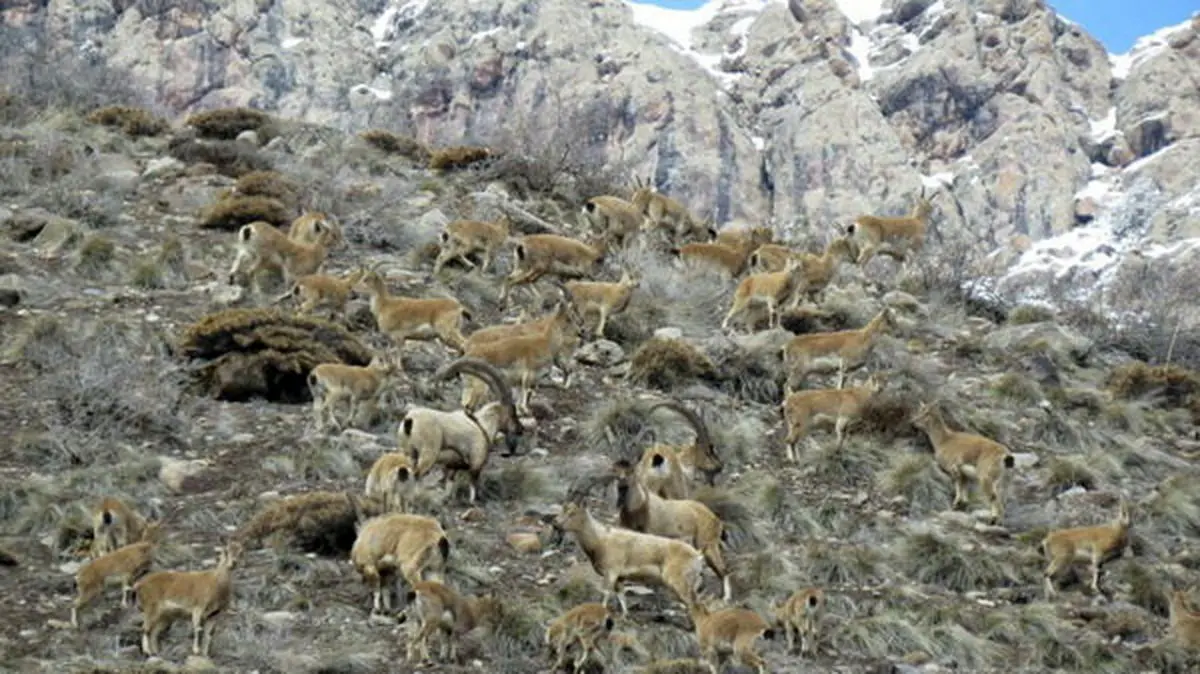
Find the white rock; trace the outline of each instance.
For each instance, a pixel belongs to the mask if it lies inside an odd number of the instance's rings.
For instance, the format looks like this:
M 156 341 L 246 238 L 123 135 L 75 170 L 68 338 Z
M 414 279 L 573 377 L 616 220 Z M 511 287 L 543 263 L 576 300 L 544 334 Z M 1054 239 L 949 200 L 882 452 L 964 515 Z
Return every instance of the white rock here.
M 683 333 L 681 329 L 673 327 L 664 327 L 656 330 L 653 334 L 653 338 L 664 339 L 680 339 L 683 337 Z

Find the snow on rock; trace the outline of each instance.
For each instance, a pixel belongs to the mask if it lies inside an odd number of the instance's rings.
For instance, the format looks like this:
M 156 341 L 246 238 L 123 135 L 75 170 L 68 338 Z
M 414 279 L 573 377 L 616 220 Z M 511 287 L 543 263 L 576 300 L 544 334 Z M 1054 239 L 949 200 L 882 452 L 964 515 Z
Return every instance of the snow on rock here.
M 739 57 L 747 48 L 746 34 L 765 6 L 778 3 L 782 0 L 712 0 L 694 9 L 673 9 L 645 3 L 626 0 L 626 5 L 630 8 L 635 23 L 651 29 L 667 38 L 678 51 L 694 60 L 716 79 L 727 86 L 739 75 L 725 71 L 720 67 L 726 60 Z M 741 38 L 737 53 L 702 53 L 695 48 L 694 31 L 709 24 L 720 15 L 743 12 L 749 13 L 733 24 L 730 30 L 732 35 Z
M 1167 39 L 1177 31 L 1189 29 L 1191 20 L 1189 19 L 1181 23 L 1166 27 L 1138 39 L 1130 50 L 1122 54 L 1109 54 L 1109 59 L 1114 79 L 1124 80 L 1133 68 L 1165 49 L 1168 45 Z
M 392 0 L 372 24 L 370 31 L 378 49 L 390 45 L 396 34 L 398 25 L 415 20 L 429 7 L 429 0 L 406 0 L 399 2 Z
M 1117 134 L 1116 123 L 1116 106 L 1110 108 L 1106 116 L 1099 120 L 1089 120 L 1091 129 L 1091 137 L 1096 142 L 1103 142 L 1108 139 Z
M 870 53 L 873 45 L 870 39 L 859 28 L 855 27 L 851 29 L 850 45 L 848 51 L 855 58 L 858 76 L 861 82 L 867 82 L 873 77 L 874 72 L 870 64 Z
M 883 14 L 883 0 L 836 0 L 836 4 L 841 12 L 852 22 L 856 24 L 868 22 L 877 18 Z

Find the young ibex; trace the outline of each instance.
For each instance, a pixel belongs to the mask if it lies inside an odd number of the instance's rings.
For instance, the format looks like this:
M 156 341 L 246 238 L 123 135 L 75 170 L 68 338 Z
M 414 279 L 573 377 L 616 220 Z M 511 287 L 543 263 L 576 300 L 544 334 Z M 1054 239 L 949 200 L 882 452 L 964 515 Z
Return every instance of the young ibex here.
M 1123 495 L 1120 499 L 1118 516 L 1111 522 L 1099 525 L 1056 530 L 1047 534 L 1041 544 L 1042 552 L 1049 562 L 1044 572 L 1044 584 L 1047 601 L 1056 595 L 1054 577 L 1078 559 L 1086 559 L 1090 562 L 1091 578 L 1090 587 L 1098 596 L 1101 592 L 1098 584 L 1101 566 L 1120 555 L 1128 556 L 1132 554 L 1132 541 L 1129 533 L 1131 515 L 1128 501 Z
M 786 387 L 794 391 L 807 377 L 810 372 L 816 370 L 826 359 L 836 359 L 838 366 L 838 376 L 836 388 L 843 388 L 846 372 L 864 365 L 874 346 L 878 337 L 895 329 L 897 324 L 891 308 L 885 308 L 861 329 L 798 335 L 790 339 L 782 348 L 782 356 L 788 375 Z
M 500 622 L 502 614 L 502 604 L 494 595 L 470 596 L 460 594 L 452 588 L 440 582 L 430 580 L 415 583 L 408 596 L 409 612 L 419 625 L 410 638 L 406 651 L 406 659 L 412 663 L 415 655 L 420 654 L 423 661 L 431 660 L 427 641 L 435 633 L 441 633 L 443 637 L 441 660 L 458 663 L 458 638 L 478 627 L 493 627 Z
M 214 618 L 228 607 L 232 598 L 232 571 L 244 549 L 240 542 L 232 541 L 222 550 L 216 568 L 200 571 L 157 571 L 142 577 L 133 587 L 142 616 L 142 651 L 148 655 L 156 655 L 159 650 L 159 638 L 163 630 L 179 618 L 190 617 L 193 629 L 192 654 L 208 657 L 215 625 Z
M 632 530 L 685 541 L 700 551 L 708 565 L 722 583 L 724 601 L 730 601 L 732 594 L 730 573 L 722 554 L 721 546 L 725 538 L 723 521 L 703 503 L 688 499 L 665 499 L 653 493 L 637 478 L 634 466 L 623 459 L 613 464 L 613 473 L 618 481 L 617 494 L 618 524 Z
M 794 652 L 796 639 L 800 638 L 802 654 L 815 653 L 817 639 L 819 635 L 819 624 L 825 605 L 825 594 L 820 588 L 805 588 L 797 591 L 775 609 L 776 621 L 783 626 L 786 636 L 788 653 Z
M 893 217 L 869 215 L 864 214 L 857 217 L 854 223 L 847 227 L 847 234 L 856 238 L 861 250 L 856 263 L 862 267 L 886 246 L 890 254 L 901 259 L 904 264 L 908 263 L 911 253 L 919 252 L 923 247 L 928 220 L 932 212 L 931 197 L 927 200 L 923 186 L 910 215 L 903 217 Z
M 796 306 L 803 288 L 804 271 L 799 259 L 792 258 L 782 271 L 752 274 L 741 281 L 735 290 L 731 306 L 722 323 L 722 329 L 728 329 L 732 319 L 740 315 L 754 302 L 761 302 L 765 304 L 768 312 L 768 328 L 778 327 L 779 319 L 779 307 L 785 303 Z
M 753 273 L 781 271 L 791 259 L 799 255 L 799 252 L 786 245 L 777 243 L 768 243 L 759 246 L 750 255 L 747 260 L 747 269 Z
M 257 293 L 261 291 L 258 281 L 260 271 L 271 269 L 282 270 L 286 281 L 290 282 L 302 276 L 318 273 L 325 262 L 328 250 L 320 240 L 308 243 L 290 239 L 268 222 L 256 221 L 241 227 L 237 233 L 237 252 L 227 278 L 229 284 L 235 284 L 239 276 L 244 274 L 250 279 Z
M 1171 636 L 1181 647 L 1191 650 L 1200 650 L 1200 612 L 1189 609 L 1188 602 L 1188 593 L 1183 590 L 1177 590 L 1172 593 L 1169 608 L 1170 632 Z
M 416 486 L 416 469 L 411 456 L 406 452 L 389 452 L 380 456 L 371 467 L 367 476 L 364 490 L 366 498 L 376 498 L 383 502 L 386 511 L 406 512 L 413 492 Z
M 77 595 L 71 610 L 71 627 L 79 628 L 78 612 L 97 598 L 111 579 L 120 580 L 122 589 L 121 607 L 128 606 L 133 595 L 133 583 L 149 570 L 153 562 L 153 552 L 158 541 L 160 523 L 153 522 L 146 525 L 138 542 L 134 542 L 90 560 L 79 568 L 75 576 Z
M 819 300 L 833 279 L 842 261 L 853 261 L 856 256 L 856 246 L 851 238 L 839 237 L 829 243 L 822 255 L 818 256 L 804 251 L 796 254 L 800 261 L 803 269 L 803 293 L 814 300 Z
M 714 239 L 718 235 L 710 223 L 695 218 L 682 203 L 657 191 L 649 181 L 635 176 L 635 187 L 630 202 L 644 218 L 642 230 L 647 231 L 662 228 L 667 228 L 677 240 L 688 239 Z
M 607 237 L 618 245 L 622 245 L 639 230 L 643 220 L 643 215 L 631 202 L 615 196 L 601 195 L 587 200 L 580 211 L 599 234 Z
M 956 509 L 964 508 L 968 505 L 969 483 L 972 479 L 977 482 L 991 509 L 991 521 L 997 525 L 1003 520 L 1004 506 L 1001 489 L 1005 471 L 1015 466 L 1015 458 L 1005 445 L 976 434 L 950 430 L 936 405 L 922 403 L 911 423 L 928 435 L 934 450 L 934 458 L 939 469 L 954 481 L 955 491 L 952 507 Z
M 553 365 L 564 373 L 563 387 L 569 389 L 572 369 L 569 356 L 579 342 L 578 318 L 569 302 L 561 301 L 552 319 L 538 331 L 523 332 L 514 336 L 466 345 L 463 355 L 488 363 L 501 372 L 506 381 L 517 380 L 521 391 L 518 409 L 527 413 L 539 373 Z M 476 378 L 466 377 L 463 386 L 461 404 L 464 409 L 473 410 L 480 402 L 485 391 L 483 383 Z
M 592 245 L 569 237 L 553 234 L 536 234 L 521 237 L 514 246 L 515 258 L 513 270 L 504 280 L 499 301 L 507 302 L 511 289 L 518 285 L 532 284 L 546 274 L 568 280 L 590 276 L 605 257 L 608 243 L 602 238 Z
M 360 282 L 360 286 L 369 294 L 371 311 L 381 332 L 388 335 L 397 345 L 397 365 L 401 366 L 406 339 L 436 339 L 461 353 L 465 347 L 465 338 L 461 332 L 462 321 L 471 319 L 471 314 L 455 298 L 435 298 L 421 299 L 390 295 L 382 276 L 373 270 L 367 273 Z
M 759 246 L 770 242 L 774 233 L 767 227 L 756 227 L 748 230 L 728 230 L 717 235 L 714 241 L 685 244 L 680 247 L 671 249 L 672 254 L 684 261 L 713 265 L 724 271 L 732 278 L 740 276 L 746 268 L 749 255 Z
M 872 375 L 863 386 L 837 389 L 789 391 L 781 406 L 782 414 L 787 426 L 785 445 L 789 462 L 797 462 L 799 442 L 806 436 L 809 425 L 821 418 L 831 417 L 835 420 L 836 446 L 840 449 L 844 443 L 846 426 L 858 418 L 868 400 L 882 389 L 882 379 L 877 375 Z
M 511 229 L 511 220 L 504 214 L 496 222 L 469 220 L 459 220 L 448 223 L 440 237 L 440 250 L 433 267 L 433 275 L 438 275 L 445 264 L 452 260 L 458 259 L 472 269 L 477 269 L 476 265 L 468 258 L 471 253 L 479 253 L 482 259 L 478 269 L 482 274 L 487 272 L 500 248 L 508 239 Z
M 610 598 L 615 591 L 623 616 L 628 615 L 624 581 L 654 582 L 669 587 L 689 608 L 697 601 L 702 572 L 705 562 L 702 554 L 692 546 L 682 541 L 601 524 L 595 520 L 583 505 L 569 501 L 555 520 L 555 527 L 573 534 L 595 570 L 603 578 L 604 594 L 601 604 L 607 606 Z
M 370 518 L 361 524 L 350 553 L 351 562 L 365 582 L 373 589 L 372 615 L 392 610 L 392 586 L 384 592 L 384 577 L 394 578 L 397 584 L 401 578 L 412 588 L 429 574 L 438 579 L 444 571 L 451 547 L 445 532 L 437 520 L 429 517 L 400 513 L 391 513 Z M 400 578 L 394 577 L 398 570 Z
M 699 600 L 690 607 L 702 658 L 712 674 L 716 674 L 719 656 L 731 653 L 745 666 L 754 668 L 760 674 L 766 673 L 765 661 L 756 651 L 756 643 L 760 637 L 774 639 L 774 633 L 767 621 L 754 611 L 742 608 L 727 608 L 714 611 Z
M 589 602 L 574 607 L 549 623 L 545 633 L 545 644 L 554 660 L 551 668 L 558 672 L 566 662 L 570 647 L 577 643 L 581 651 L 573 662 L 573 671 L 581 671 L 591 654 L 595 653 L 600 661 L 605 661 L 602 649 L 598 648 L 598 642 L 612 632 L 615 622 L 607 606 L 596 602 Z
M 138 512 L 119 499 L 107 496 L 93 508 L 91 515 L 93 534 L 90 556 L 95 558 L 142 539 L 147 522 Z
M 637 467 L 637 477 L 652 492 L 663 498 L 674 499 L 686 499 L 690 497 L 692 483 L 697 473 L 701 474 L 707 484 L 713 485 L 717 474 L 723 469 L 723 462 L 717 454 L 706 425 L 696 413 L 674 400 L 657 401 L 648 407 L 647 414 L 660 407 L 672 410 L 684 418 L 693 429 L 697 438 L 693 443 L 680 447 L 656 443 L 644 450 Z
M 277 301 L 281 301 L 290 297 L 294 298 L 299 302 L 298 313 L 311 316 L 319 307 L 328 310 L 331 319 L 345 313 L 345 307 L 354 289 L 365 275 L 366 271 L 360 268 L 341 278 L 326 274 L 310 274 L 297 278 L 289 291 L 279 297 Z
M 469 372 L 492 388 L 498 400 L 484 405 L 475 413 L 462 409 L 453 412 L 417 407 L 408 410 L 397 431 L 399 451 L 407 453 L 416 460 L 415 475 L 418 480 L 439 463 L 443 466 L 446 481 L 453 486 L 452 479 L 459 470 L 466 470 L 470 477 L 469 502 L 475 503 L 479 478 L 488 458 L 492 443 L 503 433 L 510 454 L 517 450 L 524 431 L 513 400 L 510 388 L 496 369 L 482 361 L 462 357 L 433 375 L 436 381 Z
M 355 366 L 338 363 L 321 363 L 310 371 L 307 381 L 313 402 L 314 427 L 319 430 L 330 427 L 341 430 L 346 423 L 354 423 L 364 408 L 373 410 L 394 384 L 393 378 L 400 372 L 399 364 L 387 356 L 375 356 L 367 366 Z M 337 419 L 336 408 L 344 400 L 348 409 L 345 423 Z
M 535 320 L 530 320 L 527 310 L 523 308 L 520 313 L 515 323 L 493 325 L 481 328 L 468 335 L 466 343 L 468 347 L 524 334 L 532 334 L 539 333 L 558 319 L 558 314 L 563 308 L 557 304 L 554 309 Z
M 604 336 L 604 330 L 609 317 L 626 309 L 634 292 L 640 286 L 640 278 L 631 275 L 628 270 L 624 270 L 621 279 L 616 283 L 592 281 L 571 281 L 564 284 L 564 293 L 568 297 L 581 318 L 586 319 L 587 315 L 594 312 L 599 316 L 594 336 L 601 340 Z
M 307 211 L 295 219 L 290 225 L 287 236 L 290 240 L 304 244 L 319 244 L 330 250 L 345 246 L 344 234 L 341 226 L 331 217 L 326 213 L 314 211 Z

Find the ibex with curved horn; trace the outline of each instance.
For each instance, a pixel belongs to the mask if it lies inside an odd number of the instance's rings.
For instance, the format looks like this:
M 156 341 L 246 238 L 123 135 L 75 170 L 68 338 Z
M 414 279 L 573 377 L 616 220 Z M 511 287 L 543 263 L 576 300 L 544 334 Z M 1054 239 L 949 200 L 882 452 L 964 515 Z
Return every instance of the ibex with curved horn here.
M 458 471 L 467 471 L 470 477 L 469 502 L 475 503 L 480 474 L 487 460 L 491 446 L 500 434 L 504 435 L 509 455 L 516 452 L 524 431 L 517 412 L 511 390 L 495 367 L 478 359 L 460 358 L 434 374 L 433 381 L 445 380 L 462 373 L 468 373 L 483 380 L 492 388 L 497 400 L 483 405 L 475 413 L 462 409 L 450 412 L 421 407 L 408 409 L 397 432 L 399 450 L 412 453 L 416 464 L 416 478 L 421 478 L 435 465 L 443 465 L 444 481 L 449 483 Z
M 692 444 L 675 446 L 657 443 L 645 449 L 636 468 L 637 478 L 653 493 L 663 498 L 676 499 L 690 498 L 690 485 L 697 472 L 703 475 L 706 483 L 713 486 L 717 474 L 723 469 L 723 462 L 717 454 L 706 425 L 696 413 L 675 400 L 660 400 L 649 405 L 644 414 L 648 415 L 660 408 L 669 409 L 680 415 L 694 430 L 696 438 Z

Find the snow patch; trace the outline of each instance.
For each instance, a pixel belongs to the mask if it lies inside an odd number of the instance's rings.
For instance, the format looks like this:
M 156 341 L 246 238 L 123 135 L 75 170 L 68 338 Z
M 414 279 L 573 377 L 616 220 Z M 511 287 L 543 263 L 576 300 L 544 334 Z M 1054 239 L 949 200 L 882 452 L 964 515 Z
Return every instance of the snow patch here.
M 746 34 L 764 8 L 781 0 L 712 0 L 694 9 L 673 9 L 645 3 L 626 0 L 625 4 L 630 8 L 634 22 L 661 34 L 669 40 L 678 52 L 691 58 L 722 84 L 729 86 L 739 75 L 723 71 L 720 67 L 723 61 L 741 56 L 747 48 Z M 703 53 L 696 50 L 693 35 L 694 31 L 709 24 L 718 16 L 737 12 L 750 12 L 748 16 L 742 17 L 731 26 L 730 32 L 741 39 L 738 51 L 733 53 Z
M 377 100 L 384 101 L 392 100 L 393 94 L 391 91 L 375 88 L 369 86 L 364 84 L 360 84 L 352 87 L 351 91 L 356 94 L 362 95 L 369 94 L 373 95 Z
M 285 50 L 289 50 L 297 46 L 306 40 L 302 38 L 289 37 L 282 40 L 281 43 L 281 48 Z
M 940 189 L 953 186 L 955 179 L 955 175 L 953 172 L 946 171 L 928 175 L 921 175 L 921 179 L 923 186 L 927 189 Z
M 850 45 L 848 51 L 855 58 L 859 78 L 861 82 L 867 82 L 875 75 L 869 60 L 872 44 L 868 37 L 859 28 L 855 27 L 851 29 Z
M 1151 58 L 1168 46 L 1167 38 L 1179 30 L 1190 28 L 1191 18 L 1181 23 L 1165 27 L 1138 39 L 1130 50 L 1121 54 L 1109 54 L 1109 60 L 1112 70 L 1112 78 L 1120 80 L 1126 79 L 1133 68 Z
M 472 46 L 477 42 L 498 34 L 504 30 L 503 26 L 498 26 L 493 28 L 472 34 L 468 40 L 467 47 Z
M 414 20 L 421 15 L 429 5 L 429 0 L 407 0 L 406 2 L 390 4 L 376 19 L 372 24 L 370 31 L 378 48 L 388 46 L 395 37 L 395 27 L 398 22 Z
M 755 136 L 751 138 L 753 145 L 757 151 L 761 152 L 765 150 L 766 143 L 764 137 Z
M 864 23 L 879 18 L 883 13 L 884 0 L 836 0 L 837 7 L 850 21 L 856 24 Z
M 1116 106 L 1110 108 L 1105 117 L 1099 120 L 1090 120 L 1091 134 L 1092 139 L 1097 142 L 1102 142 L 1116 135 Z

